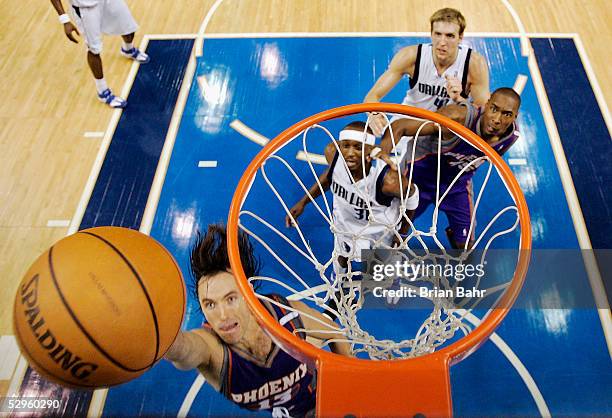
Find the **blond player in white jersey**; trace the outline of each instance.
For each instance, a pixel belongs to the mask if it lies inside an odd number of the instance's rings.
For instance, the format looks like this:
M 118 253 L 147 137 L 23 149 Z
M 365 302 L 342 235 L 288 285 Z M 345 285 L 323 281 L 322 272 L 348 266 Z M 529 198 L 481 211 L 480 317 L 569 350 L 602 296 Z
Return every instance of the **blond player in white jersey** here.
M 123 108 L 128 104 L 123 98 L 114 95 L 108 86 L 104 77 L 102 62 L 100 55 L 102 51 L 102 34 L 115 35 L 121 35 L 123 42 L 120 52 L 125 57 L 143 64 L 149 62 L 149 56 L 134 46 L 133 42 L 135 32 L 138 26 L 131 14 L 129 9 L 123 0 L 70 0 L 70 15 L 64 9 L 62 0 L 50 0 L 59 16 L 59 21 L 63 26 L 65 34 L 71 42 L 79 43 L 73 34 L 83 34 L 88 51 L 87 56 L 87 62 L 94 77 L 98 98 L 102 102 L 113 108 Z M 72 24 L 71 15 L 76 24 Z
M 418 204 L 418 190 L 414 184 L 409 187 L 407 178 L 399 173 L 395 164 L 388 156 L 375 147 L 375 137 L 370 130 L 366 131 L 365 122 L 352 122 L 343 128 L 338 139 L 339 154 L 334 143 L 329 143 L 325 150 L 325 154 L 329 167 L 318 179 L 323 191 L 331 190 L 333 194 L 333 225 L 335 248 L 338 258 L 334 264 L 336 272 L 346 268 L 348 259 L 360 262 L 360 250 L 365 249 L 391 247 L 393 240 L 397 237 L 390 227 L 400 224 L 398 234 L 405 235 L 409 227 L 406 217 L 411 217 Z M 319 184 L 315 183 L 304 197 L 293 206 L 284 220 L 289 228 L 303 212 L 306 205 L 322 193 Z M 406 215 L 400 219 L 400 202 L 401 198 L 406 199 Z
M 410 79 L 410 87 L 402 104 L 435 111 L 453 102 L 461 103 L 471 96 L 475 105 L 482 108 L 490 97 L 488 67 L 485 58 L 475 51 L 461 44 L 466 24 L 465 19 L 459 11 L 451 8 L 445 8 L 435 12 L 430 19 L 431 43 L 408 46 L 400 50 L 393 58 L 388 68 L 376 82 L 365 98 L 363 102 L 379 102 L 385 97 L 404 75 L 408 75 Z M 381 114 L 373 114 L 370 123 L 375 134 L 380 136 L 388 123 Z

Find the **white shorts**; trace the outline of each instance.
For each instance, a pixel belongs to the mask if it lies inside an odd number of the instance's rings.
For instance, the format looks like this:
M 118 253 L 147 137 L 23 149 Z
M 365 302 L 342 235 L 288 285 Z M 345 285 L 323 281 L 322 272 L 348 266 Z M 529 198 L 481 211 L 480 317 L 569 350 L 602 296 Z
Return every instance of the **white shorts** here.
M 100 0 L 97 5 L 86 7 L 78 7 L 78 13 L 76 8 L 72 8 L 72 16 L 80 32 L 84 38 L 89 51 L 95 54 L 100 54 L 102 51 L 102 34 L 113 35 L 126 35 L 136 32 L 138 26 L 124 0 Z
M 390 232 L 386 233 L 381 233 L 353 240 L 352 237 L 346 236 L 338 233 L 334 235 L 334 249 L 340 256 L 348 258 L 352 261 L 361 262 L 361 251 L 371 249 L 375 247 L 380 248 L 390 247 L 393 242 L 394 235 Z M 375 245 L 376 241 L 380 244 Z

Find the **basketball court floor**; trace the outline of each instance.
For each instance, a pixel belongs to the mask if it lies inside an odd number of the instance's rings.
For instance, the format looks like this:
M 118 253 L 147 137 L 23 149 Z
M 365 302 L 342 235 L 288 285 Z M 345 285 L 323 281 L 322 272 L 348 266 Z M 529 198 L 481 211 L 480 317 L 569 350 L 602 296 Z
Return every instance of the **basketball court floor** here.
M 65 108 L 93 98 L 89 95 L 71 100 L 67 88 L 86 90 L 91 86 L 82 61 L 61 61 L 85 88 L 68 79 L 62 87 L 49 70 L 41 71 L 54 89 L 44 90 L 35 85 L 35 97 L 59 113 L 28 118 L 30 125 L 19 129 L 7 118 L 1 141 L 8 150 L 18 146 L 9 141 L 39 139 L 21 161 L 10 162 L 15 172 L 31 163 L 27 155 L 40 163 L 36 179 L 15 180 L 13 172 L 3 172 L 4 248 L 24 253 L 2 261 L 6 296 L 1 300 L 9 313 L 16 284 L 32 259 L 64 234 L 92 226 L 115 225 L 138 229 L 156 238 L 174 254 L 188 281 L 188 250 L 194 234 L 208 224 L 225 220 L 233 192 L 245 167 L 268 140 L 302 118 L 333 107 L 360 102 L 399 47 L 427 41 L 427 17 L 438 8 L 448 5 L 462 10 L 469 22 L 465 42 L 484 55 L 489 64 L 492 89 L 510 85 L 521 91 L 522 103 L 519 124 L 523 137 L 504 157 L 523 189 L 531 215 L 534 251 L 567 250 L 579 264 L 571 275 L 540 263 L 530 275 L 519 301 L 491 339 L 467 359 L 450 370 L 455 416 L 612 416 L 612 332 L 604 281 L 610 290 L 610 271 L 605 266 L 605 251 L 594 253 L 580 250 L 612 248 L 610 181 L 612 177 L 610 123 L 605 97 L 609 96 L 609 74 L 595 73 L 581 35 L 556 27 L 520 34 L 501 1 L 494 11 L 467 1 L 435 4 L 416 2 L 411 14 L 421 14 L 413 31 L 401 24 L 380 27 L 342 21 L 338 16 L 379 11 L 357 1 L 337 9 L 324 3 L 298 2 L 304 19 L 332 12 L 340 23 L 308 27 L 282 2 L 262 2 L 262 10 L 251 11 L 255 23 L 236 29 L 229 0 L 208 3 L 200 18 L 207 16 L 198 34 L 189 18 L 169 17 L 183 32 L 165 26 L 162 33 L 147 31 L 141 44 L 153 58 L 148 66 L 131 66 L 129 74 L 116 70 L 121 63 L 110 60 L 109 73 L 128 95 L 129 107 L 122 112 L 99 109 L 95 102 L 73 109 Z M 244 414 L 218 394 L 195 372 L 179 372 L 164 360 L 140 378 L 107 391 L 86 392 L 63 389 L 40 379 L 17 354 L 8 316 L 5 312 L 0 345 L 0 393 L 62 397 L 64 416 L 230 416 Z M 56 181 L 65 184 L 66 196 L 80 195 L 80 201 L 64 202 L 44 226 L 26 230 L 40 235 L 36 240 L 14 229 L 18 222 L 19 189 L 57 188 Z M 63 158 L 54 151 L 54 139 L 75 141 L 74 148 L 84 151 L 77 172 L 85 173 L 80 183 L 71 178 L 70 157 Z M 198 327 L 203 320 L 196 300 L 191 295 L 183 328 Z M 515 2 L 516 12 L 530 24 L 552 10 L 543 2 L 541 11 L 526 11 L 526 2 Z M 265 26 L 265 12 L 294 17 L 295 24 Z M 37 196 L 30 205 L 40 207 L 40 215 L 28 216 L 26 222 L 48 214 L 54 200 Z M 386 99 L 399 103 L 408 83 L 405 79 Z M 495 29 L 480 22 L 488 12 L 504 23 Z M 39 149 L 52 154 L 54 171 L 46 170 Z M 155 18 L 140 2 L 134 2 L 133 13 Z M 612 40 L 608 28 L 602 31 L 603 43 Z M 604 4 L 595 2 L 593 8 L 609 14 Z M 525 55 L 524 41 L 534 50 L 531 58 Z M 406 13 L 410 10 L 396 2 L 388 2 Z M 307 210 L 304 222 L 317 223 Z M 45 131 L 52 138 L 46 143 L 39 140 Z M 110 122 L 104 131 L 96 117 Z M 58 125 L 59 118 L 73 120 L 72 124 Z M 542 298 L 554 298 L 555 304 L 542 304 Z M 297 189 L 289 194 L 297 200 L 302 194 Z M 380 9 L 390 23 L 396 20 Z M 378 331 L 388 332 L 383 322 Z M 55 43 L 63 41 L 56 32 Z

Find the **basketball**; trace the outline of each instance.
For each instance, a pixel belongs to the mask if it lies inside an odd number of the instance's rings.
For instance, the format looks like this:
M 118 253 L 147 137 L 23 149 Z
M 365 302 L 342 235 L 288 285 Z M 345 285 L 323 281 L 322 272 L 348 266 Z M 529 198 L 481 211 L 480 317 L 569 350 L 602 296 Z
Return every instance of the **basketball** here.
M 171 254 L 154 239 L 137 231 L 118 227 L 98 227 L 80 231 L 60 240 L 38 258 L 28 270 L 18 287 L 14 305 L 14 331 L 21 351 L 32 367 L 44 377 L 63 386 L 85 388 L 96 388 L 120 384 L 135 378 L 151 368 L 167 351 L 179 331 L 185 308 L 186 292 L 180 269 Z

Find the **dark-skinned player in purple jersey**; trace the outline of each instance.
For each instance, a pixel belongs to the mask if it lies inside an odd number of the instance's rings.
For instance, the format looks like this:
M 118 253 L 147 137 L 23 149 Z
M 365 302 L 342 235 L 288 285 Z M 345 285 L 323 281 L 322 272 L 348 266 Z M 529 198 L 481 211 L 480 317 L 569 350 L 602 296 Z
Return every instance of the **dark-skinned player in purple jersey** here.
M 494 91 L 483 109 L 479 109 L 470 103 L 454 104 L 441 108 L 437 112 L 465 126 L 477 134 L 502 156 L 519 138 L 519 134 L 516 122 L 521 101 L 520 96 L 513 89 L 504 87 Z M 410 138 L 404 149 L 394 149 L 389 129 L 384 135 L 381 145 L 383 151 L 392 154 L 401 154 L 401 166 L 405 169 L 409 169 L 409 164 L 413 163 L 413 182 L 419 186 L 419 204 L 413 216 L 416 220 L 436 199 L 438 160 L 438 127 L 432 123 L 424 125 L 420 132 L 413 161 L 412 151 L 414 138 Z M 449 223 L 446 233 L 452 248 L 462 249 L 473 244 L 473 236 L 468 237 L 473 209 L 473 191 L 472 178 L 481 161 L 471 165 L 453 185 L 439 207 L 447 216 Z M 444 194 L 460 171 L 484 153 L 443 127 L 440 163 L 440 197 Z M 413 137 L 423 122 L 402 118 L 392 122 L 391 127 L 396 145 L 404 137 Z

